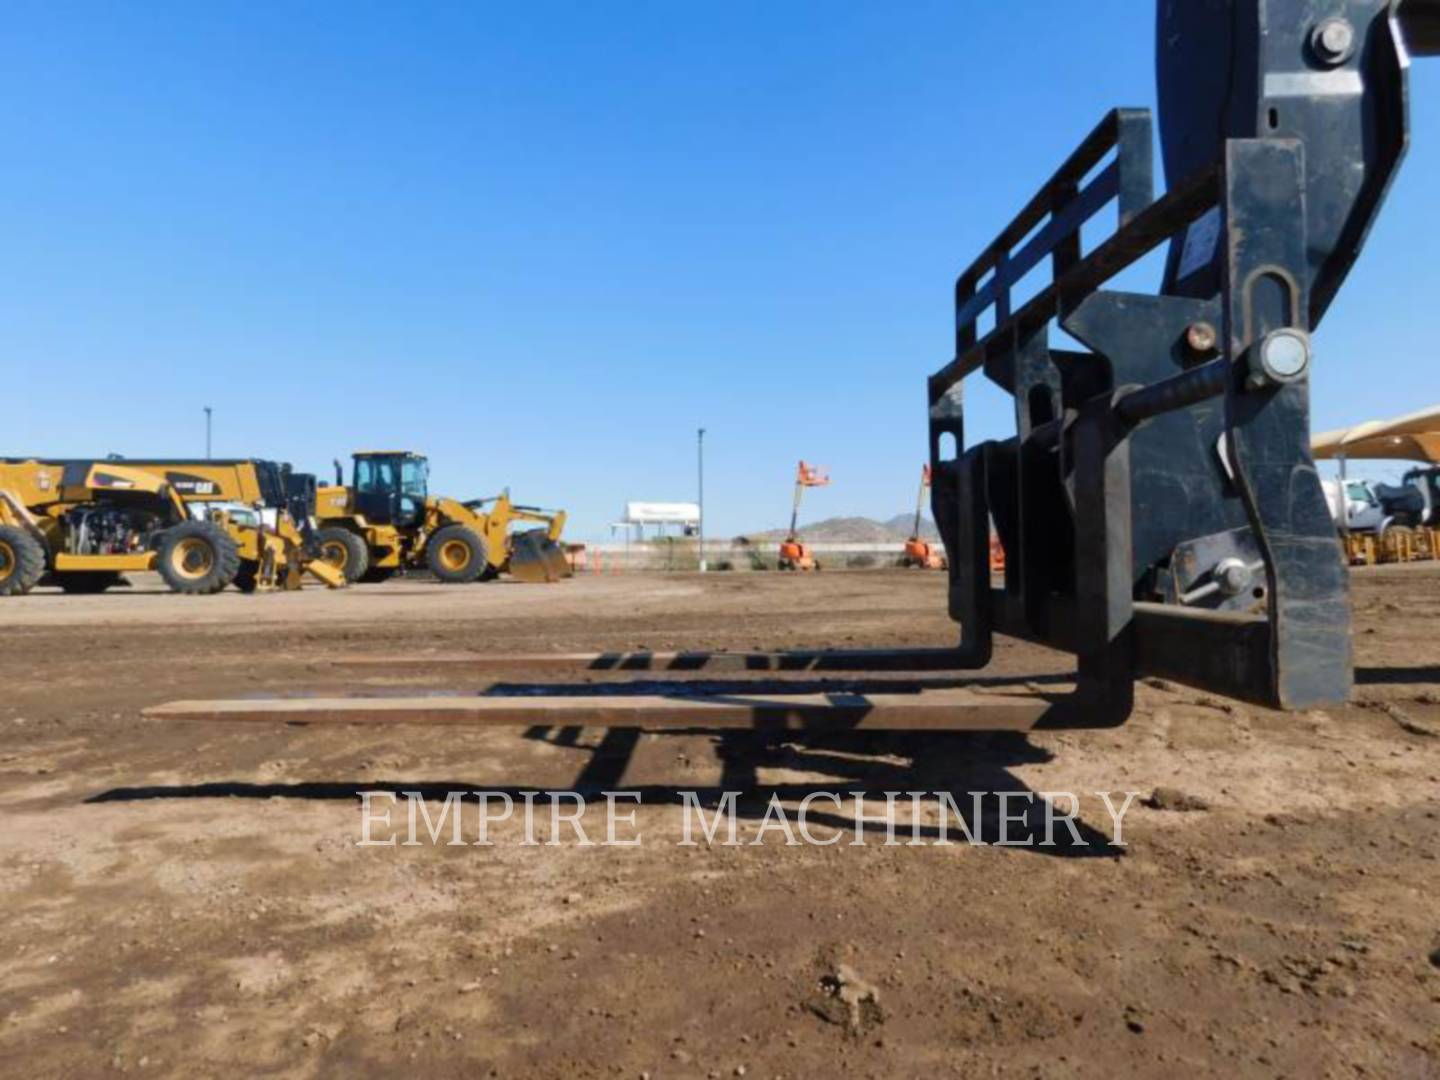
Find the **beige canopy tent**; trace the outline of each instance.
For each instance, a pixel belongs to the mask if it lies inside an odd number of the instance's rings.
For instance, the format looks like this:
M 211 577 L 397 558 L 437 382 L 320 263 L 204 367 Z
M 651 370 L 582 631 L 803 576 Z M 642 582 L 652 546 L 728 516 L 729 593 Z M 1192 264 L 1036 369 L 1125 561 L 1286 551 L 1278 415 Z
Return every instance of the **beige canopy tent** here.
M 1349 428 L 1320 433 L 1312 437 L 1312 454 L 1317 459 L 1335 458 L 1343 461 L 1359 459 L 1397 459 L 1433 463 L 1440 462 L 1440 404 L 1390 420 L 1367 421 Z

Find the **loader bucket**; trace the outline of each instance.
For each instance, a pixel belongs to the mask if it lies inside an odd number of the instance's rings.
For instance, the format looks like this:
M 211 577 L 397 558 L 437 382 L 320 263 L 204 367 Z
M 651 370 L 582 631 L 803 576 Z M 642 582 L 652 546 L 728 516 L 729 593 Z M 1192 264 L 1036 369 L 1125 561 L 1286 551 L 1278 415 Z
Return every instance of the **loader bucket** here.
M 513 577 L 523 582 L 534 583 L 553 582 L 572 575 L 572 571 L 559 544 L 551 540 L 544 529 L 534 529 L 515 533 L 511 537 L 511 547 L 507 570 Z

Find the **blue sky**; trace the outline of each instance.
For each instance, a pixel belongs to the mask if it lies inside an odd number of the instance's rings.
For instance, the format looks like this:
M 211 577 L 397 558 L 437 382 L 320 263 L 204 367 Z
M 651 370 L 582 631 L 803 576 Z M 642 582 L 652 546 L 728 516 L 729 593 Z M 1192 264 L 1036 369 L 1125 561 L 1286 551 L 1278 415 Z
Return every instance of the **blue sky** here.
M 216 454 L 278 457 L 316 471 L 355 447 L 404 446 L 431 454 L 434 487 L 468 498 L 511 486 L 518 499 L 569 507 L 578 537 L 599 537 L 627 499 L 693 498 L 695 427 L 707 426 L 707 507 L 712 534 L 783 524 L 797 458 L 830 464 L 835 484 L 812 493 L 806 516 L 895 513 L 911 505 L 925 446 L 924 377 L 950 356 L 952 280 L 1110 106 L 1153 103 L 1152 11 L 1138 0 L 1026 3 L 553 3 L 157 3 L 8 4 L 0 55 L 4 164 L 0 177 L 0 365 L 25 392 L 10 399 L 0 453 L 175 455 L 203 450 L 203 405 L 216 408 Z M 1440 63 L 1414 66 L 1413 149 L 1363 259 L 1319 334 L 1313 418 L 1320 429 L 1440 401 L 1432 312 L 1440 277 L 1440 228 L 1429 195 L 1440 181 Z M 972 432 L 1001 434 L 1007 405 L 998 393 L 973 394 Z

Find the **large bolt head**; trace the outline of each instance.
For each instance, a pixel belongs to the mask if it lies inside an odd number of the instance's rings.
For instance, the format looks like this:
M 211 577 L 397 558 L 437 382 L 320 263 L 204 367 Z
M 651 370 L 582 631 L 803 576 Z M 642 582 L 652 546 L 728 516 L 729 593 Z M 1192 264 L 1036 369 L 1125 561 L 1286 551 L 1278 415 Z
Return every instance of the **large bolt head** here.
M 1212 574 L 1222 593 L 1227 596 L 1235 596 L 1249 589 L 1254 576 L 1249 566 L 1241 559 L 1232 557 L 1222 560 L 1216 567 Z
M 1214 326 L 1204 321 L 1198 321 L 1191 324 L 1187 327 L 1185 337 L 1186 343 L 1190 350 L 1199 356 L 1209 356 L 1216 350 L 1218 342 L 1218 335 Z
M 1271 331 L 1252 351 L 1250 383 L 1257 386 L 1295 382 L 1306 375 L 1311 358 L 1311 348 L 1309 338 L 1303 331 L 1287 328 Z
M 1311 45 L 1315 54 L 1322 62 L 1334 66 L 1341 64 L 1348 60 L 1355 50 L 1356 34 L 1353 25 L 1346 19 L 1337 17 L 1322 21 L 1313 31 L 1311 37 Z

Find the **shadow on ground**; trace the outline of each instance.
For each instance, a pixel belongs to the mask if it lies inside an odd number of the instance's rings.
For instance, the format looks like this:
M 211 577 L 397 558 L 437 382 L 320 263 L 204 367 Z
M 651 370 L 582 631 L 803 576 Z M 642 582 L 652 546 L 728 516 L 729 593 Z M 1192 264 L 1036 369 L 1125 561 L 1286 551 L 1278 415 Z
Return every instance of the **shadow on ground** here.
M 807 809 L 808 825 L 854 835 L 855 821 L 851 792 L 864 792 L 866 819 L 882 815 L 887 792 L 899 792 L 897 840 L 974 842 L 1058 857 L 1120 857 L 1124 850 L 1110 845 L 1106 834 L 1077 818 L 1073 835 L 1061 819 L 1067 807 L 1056 807 L 1052 822 L 1049 804 L 1013 775 L 1013 767 L 1049 761 L 1052 755 L 1021 734 L 937 732 L 916 733 L 860 731 L 820 734 L 727 732 L 713 736 L 722 771 L 718 784 L 702 787 L 622 782 L 643 733 L 633 729 L 610 728 L 596 747 L 581 747 L 578 728 L 533 728 L 525 737 L 584 751 L 590 756 L 566 789 L 591 800 L 610 790 L 638 794 L 643 805 L 680 806 L 692 801 L 712 813 L 732 796 L 737 820 L 762 822 L 773 797 L 785 805 L 793 821 L 793 807 L 809 795 L 818 796 Z M 427 800 L 442 801 L 450 794 L 476 791 L 476 785 L 459 781 L 349 780 L 265 783 L 235 781 L 115 788 L 90 797 L 88 803 L 207 798 L 358 800 L 363 792 L 415 793 Z M 954 806 L 942 805 L 948 826 L 909 821 L 909 792 L 923 792 L 932 802 L 947 794 Z M 762 783 L 760 772 L 766 768 L 828 776 L 835 781 Z M 554 785 L 483 787 L 484 791 L 519 801 L 525 794 L 558 790 Z M 866 836 L 884 836 L 884 824 L 866 821 Z
M 1355 680 L 1357 685 L 1414 684 L 1436 683 L 1440 681 L 1440 666 L 1426 665 L 1417 667 L 1383 666 L 1356 667 Z

